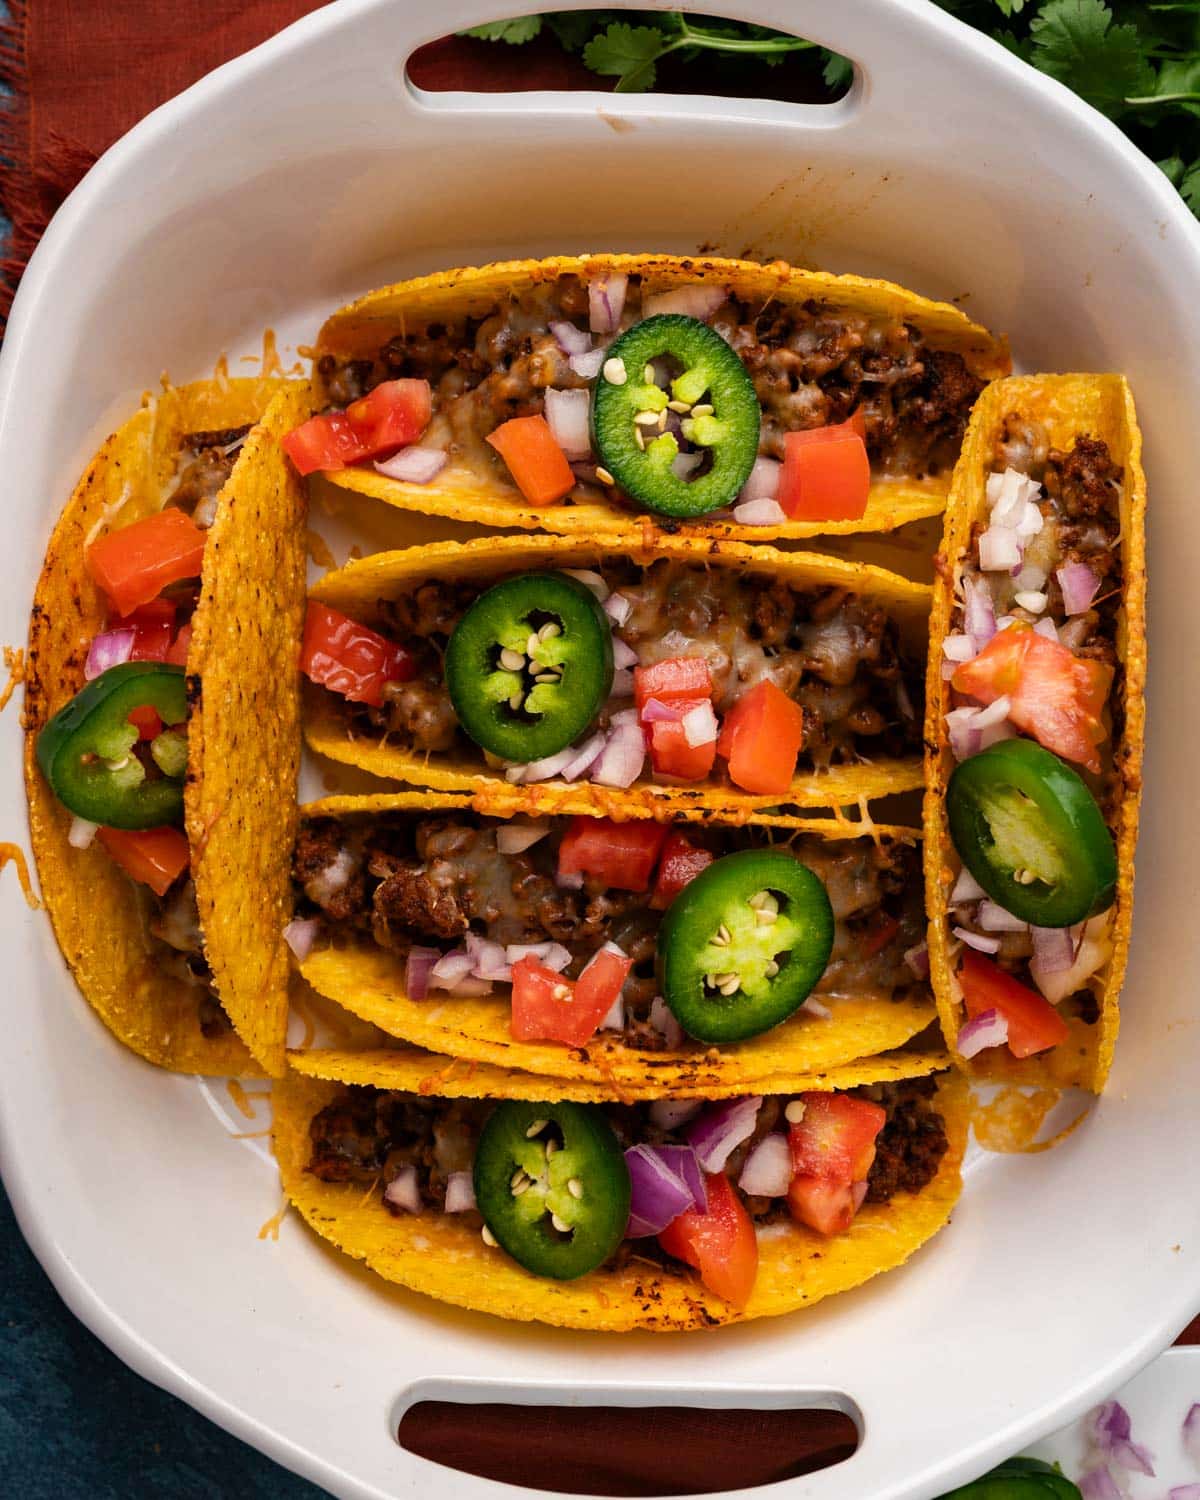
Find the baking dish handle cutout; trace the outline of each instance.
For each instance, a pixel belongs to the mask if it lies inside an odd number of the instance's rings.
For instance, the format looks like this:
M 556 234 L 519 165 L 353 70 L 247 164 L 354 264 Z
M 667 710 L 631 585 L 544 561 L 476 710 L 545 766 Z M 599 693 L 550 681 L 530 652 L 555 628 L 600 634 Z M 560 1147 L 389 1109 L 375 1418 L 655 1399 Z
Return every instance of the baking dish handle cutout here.
M 747 1490 L 816 1473 L 851 1459 L 859 1444 L 860 1417 L 853 1403 L 837 1395 L 744 1390 L 681 1392 L 679 1388 L 517 1388 L 485 1382 L 430 1381 L 408 1392 L 396 1428 L 399 1445 L 416 1458 L 457 1472 L 453 1493 L 462 1500 L 512 1493 L 511 1486 L 553 1494 L 648 1496 L 711 1494 Z
M 651 94 L 654 112 L 713 117 L 761 116 L 822 129 L 848 122 L 864 108 L 883 115 L 902 108 L 925 91 L 944 87 L 946 69 L 960 66 L 963 45 L 1002 50 L 933 5 L 906 6 L 893 0 L 854 0 L 854 4 L 832 4 L 824 0 L 731 0 L 726 4 L 687 6 L 687 15 L 716 22 L 734 19 L 772 28 L 843 55 L 854 63 L 854 80 L 846 96 L 824 103 L 785 103 L 764 99 L 725 98 L 716 107 L 711 96 Z M 533 96 L 540 110 L 581 114 L 601 113 L 610 123 L 612 116 L 636 117 L 643 94 L 595 90 L 554 90 L 520 94 L 424 89 L 409 76 L 408 63 L 414 51 L 444 36 L 445 21 L 434 7 L 401 6 L 388 9 L 392 55 L 400 57 L 410 105 L 432 111 L 514 114 L 526 111 Z M 539 8 L 530 0 L 457 0 L 454 16 L 455 32 L 534 13 Z M 594 9 L 589 0 L 565 0 L 558 11 Z M 645 12 L 645 5 L 607 7 Z M 906 58 L 903 70 L 893 66 L 897 55 Z M 770 78 L 765 78 L 762 89 L 770 94 Z

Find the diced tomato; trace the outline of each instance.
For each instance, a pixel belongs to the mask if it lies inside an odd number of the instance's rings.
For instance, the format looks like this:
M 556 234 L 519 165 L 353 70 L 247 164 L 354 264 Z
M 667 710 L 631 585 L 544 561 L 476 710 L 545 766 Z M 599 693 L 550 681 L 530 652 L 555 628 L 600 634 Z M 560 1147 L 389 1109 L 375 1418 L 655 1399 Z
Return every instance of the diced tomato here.
M 666 826 L 651 820 L 635 820 L 620 822 L 607 818 L 580 815 L 572 818 L 559 846 L 558 871 L 559 876 L 581 874 L 595 876 L 611 889 L 641 892 L 649 889 L 651 875 L 668 833 Z
M 796 1221 L 825 1236 L 833 1236 L 850 1228 L 863 1195 L 854 1185 L 813 1176 L 797 1176 L 792 1179 L 788 1192 L 788 1205 L 790 1213 Z
M 755 794 L 783 793 L 789 789 L 804 739 L 804 722 L 802 709 L 769 679 L 764 679 L 742 696 L 725 717 L 716 752 L 727 759 L 730 778 L 738 786 Z
M 602 949 L 590 960 L 577 981 L 571 982 L 528 955 L 513 965 L 510 1031 L 516 1041 L 553 1041 L 581 1047 L 591 1038 L 617 998 L 631 966 L 631 959 Z
M 787 433 L 784 438 L 785 454 L 778 495 L 779 503 L 790 518 L 801 520 L 858 520 L 865 514 L 870 489 L 870 466 L 865 443 L 865 423 L 857 412 L 848 422 L 829 426 Z
M 373 630 L 316 601 L 310 600 L 307 609 L 301 656 L 301 669 L 310 680 L 355 702 L 378 706 L 382 703 L 384 685 L 389 682 L 410 680 L 416 674 L 413 656 L 404 646 L 390 641 Z
M 713 862 L 714 857 L 709 851 L 697 847 L 673 829 L 664 842 L 650 906 L 656 910 L 666 910 L 680 891 Z
M 1012 701 L 1007 717 L 1046 748 L 1097 773 L 1102 769 L 1097 749 L 1107 736 L 1101 717 L 1113 680 L 1113 669 L 1104 663 L 1076 657 L 1068 647 L 1042 636 L 1024 624 L 1015 624 L 997 633 L 974 659 L 958 666 L 951 681 L 956 690 L 987 705 L 1006 694 Z
M 645 726 L 649 741 L 649 748 L 653 771 L 659 775 L 692 781 L 704 779 L 710 774 L 715 761 L 717 745 L 716 738 L 699 746 L 689 746 L 681 721 L 657 720 Z M 673 705 L 683 713 L 708 701 L 701 699 L 694 702 L 683 700 Z
M 805 1107 L 803 1118 L 788 1129 L 793 1175 L 851 1184 L 865 1179 L 874 1160 L 876 1138 L 886 1121 L 886 1111 L 878 1105 L 846 1094 L 810 1091 L 799 1096 Z
M 987 1010 L 996 1009 L 1008 1022 L 1008 1048 L 1015 1058 L 1025 1058 L 1060 1044 L 1068 1038 L 1069 1030 L 1061 1015 L 1044 997 L 1025 986 L 981 954 L 965 947 L 958 975 L 968 1016 L 972 1018 Z
M 97 830 L 97 837 L 112 859 L 137 881 L 147 885 L 161 897 L 188 866 L 190 858 L 188 841 L 182 832 L 172 827 L 163 826 L 144 830 L 132 831 L 102 827 Z
M 712 697 L 713 686 L 707 660 L 702 657 L 677 657 L 663 660 L 647 667 L 634 668 L 635 701 L 640 717 L 650 699 L 673 705 L 683 700 L 704 700 Z
M 546 506 L 561 500 L 576 485 L 576 478 L 564 453 L 543 415 L 512 418 L 488 434 L 487 441 L 502 457 L 522 494 L 533 506 Z
M 193 630 L 190 622 L 181 627 L 170 647 L 165 657 L 166 662 L 187 668 L 187 658 L 191 643 Z
M 858 937 L 858 950 L 862 958 L 869 958 L 879 953 L 891 943 L 900 930 L 900 923 L 896 918 L 880 910 L 872 926 Z
M 361 460 L 380 457 L 417 440 L 429 424 L 432 412 L 432 395 L 428 380 L 403 379 L 384 382 L 344 411 L 314 416 L 285 435 L 281 444 L 300 475 L 340 469 Z
M 696 1268 L 705 1286 L 740 1310 L 747 1305 L 756 1280 L 758 1265 L 758 1246 L 753 1224 L 744 1205 L 724 1173 L 706 1174 L 707 1211 L 689 1210 L 677 1217 L 658 1236 L 660 1245 L 669 1254 Z
M 384 382 L 347 408 L 345 414 L 351 423 L 362 447 L 361 458 L 373 458 L 411 444 L 422 436 L 432 417 L 432 396 L 430 383 L 423 379 L 404 378 Z
M 201 574 L 206 534 L 179 508 L 168 508 L 101 537 L 86 550 L 87 570 L 110 600 L 117 615 L 125 616 L 154 599 L 167 585 Z
M 144 705 L 132 709 L 127 716 L 129 722 L 137 728 L 140 740 L 147 741 L 152 740 L 163 731 L 163 723 L 156 709 L 149 705 Z
M 144 604 L 127 616 L 114 618 L 108 625 L 108 630 L 129 629 L 134 630 L 134 640 L 129 660 L 137 661 L 166 661 L 174 630 L 176 606 L 172 600 L 157 598 Z

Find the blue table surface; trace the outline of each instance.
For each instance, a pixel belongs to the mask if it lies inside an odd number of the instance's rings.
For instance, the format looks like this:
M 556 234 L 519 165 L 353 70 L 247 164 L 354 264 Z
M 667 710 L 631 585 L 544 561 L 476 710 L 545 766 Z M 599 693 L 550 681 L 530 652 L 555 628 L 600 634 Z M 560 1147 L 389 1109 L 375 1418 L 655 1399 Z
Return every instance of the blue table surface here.
M 22 1500 L 200 1500 L 318 1500 L 325 1492 L 295 1477 L 207 1421 L 183 1403 L 128 1371 L 65 1307 L 22 1238 L 6 1196 L 0 1188 L 0 1495 Z

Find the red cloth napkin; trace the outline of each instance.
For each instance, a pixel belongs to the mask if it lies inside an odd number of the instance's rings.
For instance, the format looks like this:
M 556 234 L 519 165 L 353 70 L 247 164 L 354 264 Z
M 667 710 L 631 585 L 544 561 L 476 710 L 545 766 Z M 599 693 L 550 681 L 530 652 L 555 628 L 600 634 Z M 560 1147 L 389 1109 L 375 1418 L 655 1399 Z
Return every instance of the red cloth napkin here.
M 13 224 L 0 286 L 0 318 L 6 315 L 19 275 L 51 215 L 99 155 L 140 118 L 226 60 L 251 48 L 319 5 L 315 0 L 54 0 L 9 0 L 10 20 L 0 28 L 0 79 L 13 93 L 0 118 L 0 205 Z M 531 1479 L 569 1491 L 624 1495 L 726 1490 L 791 1477 L 840 1460 L 852 1452 L 853 1428 L 841 1414 L 663 1411 L 650 1423 L 635 1411 L 528 1411 L 515 1423 L 512 1408 L 425 1403 L 406 1415 L 402 1430 L 404 1445 L 428 1458 L 526 1486 Z M 420 50 L 410 62 L 410 74 L 423 87 L 495 90 L 605 86 L 547 38 L 517 52 L 501 46 L 450 37 Z M 733 73 L 717 59 L 703 67 L 661 71 L 660 88 L 700 92 L 749 94 L 762 85 L 763 73 Z M 812 69 L 786 66 L 771 70 L 769 88 L 776 98 L 815 98 Z M 697 1336 L 697 1358 L 707 1361 L 719 1352 L 719 1341 Z M 1180 1338 L 1200 1343 L 1200 1318 Z

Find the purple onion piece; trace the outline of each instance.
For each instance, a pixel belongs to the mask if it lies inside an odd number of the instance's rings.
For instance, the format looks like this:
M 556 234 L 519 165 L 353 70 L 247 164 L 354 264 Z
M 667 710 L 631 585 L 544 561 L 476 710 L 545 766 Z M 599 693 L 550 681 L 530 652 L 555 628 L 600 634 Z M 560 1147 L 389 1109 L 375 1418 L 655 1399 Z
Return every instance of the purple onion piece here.
M 666 1163 L 658 1148 L 639 1144 L 627 1150 L 624 1155 L 631 1181 L 631 1205 L 627 1237 L 639 1238 L 657 1234 L 682 1213 L 693 1206 L 694 1198 L 691 1190 L 681 1175 Z
M 761 1096 L 750 1096 L 722 1104 L 703 1113 L 691 1126 L 687 1132 L 688 1139 L 705 1173 L 722 1171 L 733 1150 L 750 1136 L 753 1132 L 762 1100 Z
M 965 1058 L 972 1058 L 983 1050 L 1005 1044 L 1008 1039 L 1008 1021 L 995 1008 L 984 1011 L 960 1027 L 955 1045 L 959 1053 Z

